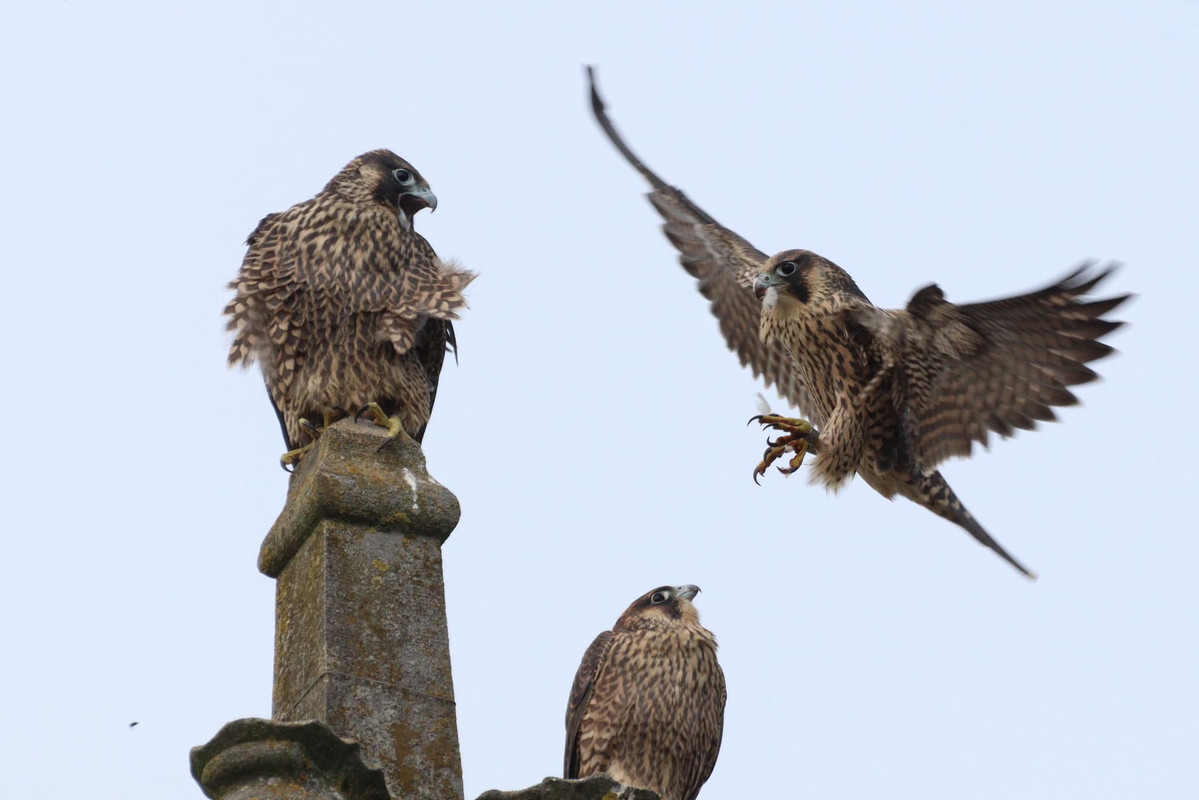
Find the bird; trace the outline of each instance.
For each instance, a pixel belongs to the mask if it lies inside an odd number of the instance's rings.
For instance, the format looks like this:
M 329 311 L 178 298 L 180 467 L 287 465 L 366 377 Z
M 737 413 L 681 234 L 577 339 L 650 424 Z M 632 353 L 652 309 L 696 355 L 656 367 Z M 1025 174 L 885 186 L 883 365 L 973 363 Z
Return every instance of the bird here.
M 701 624 L 692 600 L 701 590 L 695 585 L 661 586 L 642 595 L 625 610 L 611 630 L 599 634 L 586 651 L 574 679 L 567 708 L 564 777 L 573 780 L 603 773 L 626 785 L 656 791 L 663 800 L 694 800 L 713 771 L 721 745 L 726 694 L 725 678 L 717 659 L 717 638 Z
M 1056 418 L 1052 407 L 1079 403 L 1068 387 L 1093 381 L 1099 376 L 1087 364 L 1111 353 L 1114 348 L 1098 340 L 1124 323 L 1103 317 L 1131 297 L 1086 298 L 1116 267 L 1098 268 L 1090 261 L 1043 289 L 987 302 L 951 304 L 936 283 L 918 289 L 902 311 L 876 308 L 848 273 L 830 260 L 808 250 L 791 249 L 770 257 L 721 224 L 642 163 L 614 129 L 596 86 L 594 70 L 588 67 L 592 110 L 603 131 L 623 156 L 653 187 L 648 199 L 666 222 L 662 228 L 717 318 L 727 344 L 752 371 L 796 407 L 805 419 L 765 413 L 750 419 L 784 434 L 770 441 L 753 474 L 756 481 L 777 458 L 793 453 L 784 474 L 793 473 L 812 452 L 811 479 L 835 492 L 856 475 L 885 498 L 904 497 L 959 526 L 1030 579 L 1036 574 L 1008 553 L 967 510 L 936 467 L 948 458 L 970 456 L 975 442 L 987 446 L 991 432 L 1005 438 Z
M 463 291 L 476 275 L 452 260 L 443 262 L 413 226 L 413 217 L 422 209 L 436 210 L 438 199 L 417 169 L 391 151 L 379 148 L 352 159 L 315 197 L 263 218 L 247 239 L 248 249 L 237 277 L 227 285 L 236 293 L 223 310 L 233 337 L 228 356 L 228 366 L 259 364 L 288 449 L 281 459 L 285 469 L 299 461 L 326 426 L 354 410 L 389 430 L 385 444 L 404 434 L 421 443 L 436 397 L 439 377 L 447 350 L 458 351 L 453 324 L 466 304 Z

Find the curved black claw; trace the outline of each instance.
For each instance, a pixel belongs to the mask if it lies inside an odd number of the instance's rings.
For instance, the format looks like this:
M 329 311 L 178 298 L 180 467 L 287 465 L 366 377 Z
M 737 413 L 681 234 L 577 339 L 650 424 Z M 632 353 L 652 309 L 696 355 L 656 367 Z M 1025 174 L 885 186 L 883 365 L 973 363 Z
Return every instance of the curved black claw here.
M 759 414 L 752 417 L 747 421 L 747 428 L 751 424 L 757 421 L 761 422 L 763 415 Z M 766 423 L 761 423 L 764 424 Z
M 367 404 L 358 409 L 353 418 L 354 423 L 357 424 L 362 414 L 369 410 L 370 406 L 371 405 Z

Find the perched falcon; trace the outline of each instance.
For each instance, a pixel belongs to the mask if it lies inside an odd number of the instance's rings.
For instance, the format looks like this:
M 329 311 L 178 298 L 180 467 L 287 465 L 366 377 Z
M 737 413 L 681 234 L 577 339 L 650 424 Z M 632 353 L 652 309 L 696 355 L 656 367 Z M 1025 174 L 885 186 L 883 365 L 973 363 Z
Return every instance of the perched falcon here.
M 1113 348 L 1096 340 L 1122 324 L 1102 317 L 1125 301 L 1128 295 L 1099 300 L 1084 299 L 1112 269 L 1091 273 L 1089 264 L 1042 290 L 989 302 L 961 305 L 949 304 L 936 284 L 919 289 L 904 310 L 890 311 L 875 307 L 846 272 L 820 255 L 794 249 L 769 257 L 720 224 L 640 162 L 612 128 L 590 71 L 592 108 L 602 128 L 621 153 L 651 183 L 650 201 L 665 220 L 664 233 L 679 251 L 682 266 L 698 280 L 731 350 L 809 419 L 798 420 L 771 414 L 756 418 L 785 434 L 769 444 L 754 479 L 787 451 L 794 453 L 785 474 L 797 469 L 808 451 L 816 454 L 811 478 L 834 490 L 857 474 L 884 497 L 904 496 L 960 526 L 1029 577 L 1036 577 L 1004 550 L 967 511 L 935 467 L 950 456 L 969 456 L 975 441 L 987 445 L 989 430 L 1007 438 L 1017 428 L 1034 430 L 1036 421 L 1056 419 L 1051 407 L 1078 403 L 1067 387 L 1098 378 L 1086 364 L 1110 353 Z
M 663 800 L 694 800 L 713 770 L 721 744 L 726 693 L 724 675 L 717 661 L 715 636 L 701 625 L 692 600 L 700 590 L 692 585 L 659 587 L 642 596 L 627 608 L 610 631 L 602 632 L 587 649 L 574 680 L 566 716 L 565 779 L 583 778 L 603 773 L 624 784 L 657 792 Z
M 413 216 L 423 208 L 436 209 L 437 201 L 427 182 L 412 165 L 387 150 L 373 150 L 352 160 L 314 198 L 264 218 L 246 241 L 249 247 L 237 278 L 228 285 L 237 292 L 224 311 L 234 337 L 228 359 L 230 365 L 259 362 L 289 450 L 283 457 L 284 466 L 295 462 L 309 446 L 300 443 L 319 434 L 318 419 L 326 425 L 348 411 L 367 410 L 378 424 L 389 427 L 392 438 L 402 431 L 420 442 L 432 410 L 445 352 L 456 345 L 452 323 L 465 304 L 463 291 L 475 274 L 440 260 L 428 242 L 413 229 Z

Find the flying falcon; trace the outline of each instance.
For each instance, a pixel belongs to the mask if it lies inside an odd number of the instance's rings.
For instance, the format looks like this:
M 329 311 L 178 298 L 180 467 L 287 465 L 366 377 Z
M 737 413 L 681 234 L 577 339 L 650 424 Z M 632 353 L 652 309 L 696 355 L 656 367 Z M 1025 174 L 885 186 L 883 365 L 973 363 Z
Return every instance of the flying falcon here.
M 264 218 L 246 240 L 249 248 L 237 278 L 228 285 L 237 292 L 224 311 L 234 337 L 228 359 L 229 365 L 259 363 L 288 448 L 282 459 L 285 467 L 298 461 L 326 425 L 348 412 L 365 411 L 394 438 L 402 432 L 421 442 L 430 415 L 446 350 L 456 345 L 452 322 L 466 303 L 462 293 L 475 274 L 440 260 L 427 241 L 413 230 L 413 216 L 423 208 L 436 209 L 437 201 L 427 182 L 413 166 L 388 150 L 374 150 L 351 160 L 316 197 Z
M 1078 403 L 1067 387 L 1097 379 L 1087 364 L 1113 351 L 1098 339 L 1122 324 L 1102 318 L 1128 298 L 1084 299 L 1112 270 L 1092 271 L 1088 264 L 1042 290 L 988 302 L 960 305 L 949 303 L 935 283 L 917 291 L 903 311 L 877 309 L 844 270 L 825 258 L 804 250 L 787 250 L 770 258 L 719 223 L 644 165 L 623 142 L 609 120 L 590 71 L 592 108 L 600 125 L 618 150 L 651 183 L 650 201 L 665 220 L 664 231 L 710 305 L 728 345 L 753 372 L 800 410 L 805 420 L 768 414 L 755 418 L 785 434 L 769 443 L 754 480 L 787 451 L 793 455 L 783 473 L 796 471 L 808 451 L 815 455 L 810 477 L 834 491 L 857 474 L 884 497 L 904 496 L 958 525 L 1030 578 L 1035 576 L 1001 547 L 963 506 L 936 467 L 948 457 L 970 455 L 974 441 L 987 445 L 990 431 L 1005 437 L 1056 417 L 1051 407 Z
M 692 600 L 700 590 L 694 585 L 654 588 L 629 606 L 610 631 L 602 632 L 587 649 L 574 680 L 567 709 L 564 778 L 583 778 L 602 773 L 624 784 L 657 792 L 663 800 L 694 800 L 713 770 L 721 744 L 726 693 L 724 675 L 717 661 L 715 636 L 701 625 Z

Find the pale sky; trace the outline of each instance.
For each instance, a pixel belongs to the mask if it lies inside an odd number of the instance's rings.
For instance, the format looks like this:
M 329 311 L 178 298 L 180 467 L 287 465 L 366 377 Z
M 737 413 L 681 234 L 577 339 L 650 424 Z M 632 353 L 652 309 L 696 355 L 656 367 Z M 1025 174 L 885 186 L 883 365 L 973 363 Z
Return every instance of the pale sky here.
M 447 364 L 425 446 L 430 472 L 459 496 L 464 517 L 443 551 L 466 795 L 527 786 L 561 770 L 565 701 L 582 651 L 639 594 L 661 584 L 697 583 L 702 621 L 718 635 L 729 692 L 723 750 L 701 798 L 1175 798 L 1194 791 L 1199 735 L 1199 670 L 1193 323 L 1199 222 L 1199 3 L 1177 0 L 1131 2 L 501 3 L 90 3 L 71 0 L 0 7 L 4 253 L 0 275 L 5 545 L 2 800 L 151 800 L 202 796 L 188 773 L 188 752 L 234 718 L 270 715 L 275 585 L 255 569 L 258 547 L 286 497 L 279 431 L 257 372 L 228 371 L 221 313 L 248 234 L 262 216 L 310 197 L 352 156 L 391 147 L 427 176 L 441 204 L 416 225 L 441 254 L 479 271 L 459 333 L 460 365 Z M 1088 258 L 1125 264 L 1104 291 L 1137 293 L 1096 382 L 1055 423 L 942 469 L 977 519 L 1042 578 L 1032 584 L 954 526 L 905 501 L 886 502 L 859 481 L 834 497 L 797 476 L 749 480 L 765 437 L 747 425 L 760 385 L 737 364 L 643 197 L 643 182 L 603 138 L 587 107 L 583 64 L 595 63 L 615 123 L 650 166 L 764 251 L 809 247 L 844 266 L 877 304 L 894 308 L 931 280 L 960 303 L 1042 287 Z

